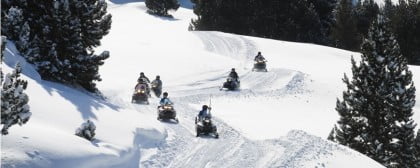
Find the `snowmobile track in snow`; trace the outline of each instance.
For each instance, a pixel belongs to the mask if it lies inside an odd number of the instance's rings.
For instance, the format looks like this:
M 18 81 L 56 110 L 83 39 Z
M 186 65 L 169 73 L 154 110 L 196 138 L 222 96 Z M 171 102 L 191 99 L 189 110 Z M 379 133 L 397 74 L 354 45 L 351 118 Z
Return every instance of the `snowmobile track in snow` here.
M 215 123 L 220 134 L 220 138 L 216 139 L 212 136 L 205 136 L 195 137 L 195 129 L 193 119 L 197 112 L 187 104 L 177 103 L 177 111 L 182 111 L 180 124 L 162 123 L 167 126 L 168 132 L 172 137 L 166 143 L 159 147 L 158 153 L 140 164 L 140 167 L 255 167 L 255 164 L 258 159 L 263 153 L 260 148 L 257 147 L 255 143 L 245 138 L 238 132 L 219 120 L 215 119 Z M 194 102 L 201 101 L 194 96 L 187 98 L 174 98 L 174 102 Z M 242 158 L 240 159 L 233 159 L 231 158 Z
M 227 56 L 238 60 L 242 60 L 243 64 L 251 60 L 252 61 L 257 53 L 258 49 L 255 43 L 241 36 L 240 37 L 234 36 L 227 34 L 223 34 L 219 32 L 194 32 L 202 41 L 207 51 L 216 53 L 217 54 Z
M 219 119 L 215 116 L 213 119 L 214 123 L 217 127 L 220 137 L 216 139 L 212 136 L 204 136 L 196 137 L 194 119 L 200 109 L 190 106 L 193 104 L 197 105 L 207 101 L 212 97 L 225 97 L 234 98 L 263 96 L 269 98 L 273 98 L 297 94 L 302 94 L 310 91 L 306 89 L 306 85 L 309 80 L 308 75 L 297 71 L 282 69 L 269 69 L 269 72 L 254 72 L 248 71 L 240 75 L 242 88 L 238 91 L 231 92 L 219 91 L 218 87 L 222 84 L 225 78 L 222 74 L 215 74 L 203 80 L 192 83 L 186 84 L 186 90 L 173 90 L 171 95 L 184 95 L 180 97 L 172 97 L 180 122 L 177 124 L 162 122 L 168 133 L 168 137 L 164 144 L 159 145 L 156 153 L 150 157 L 140 162 L 139 167 L 153 168 L 160 167 L 219 167 L 239 168 L 254 167 L 277 167 L 298 168 L 303 167 L 302 163 L 316 159 L 321 155 L 330 155 L 327 151 L 336 146 L 332 147 L 319 138 L 311 136 L 299 131 L 291 131 L 288 136 L 275 140 L 254 141 L 244 137 L 241 133 Z M 243 69 L 250 69 L 245 67 L 247 63 L 252 62 L 253 58 L 257 51 L 257 46 L 251 41 L 243 37 L 237 37 L 217 32 L 194 32 L 202 41 L 206 49 L 210 52 L 240 60 Z M 308 137 L 301 140 L 302 136 Z M 158 105 L 152 103 L 150 106 Z

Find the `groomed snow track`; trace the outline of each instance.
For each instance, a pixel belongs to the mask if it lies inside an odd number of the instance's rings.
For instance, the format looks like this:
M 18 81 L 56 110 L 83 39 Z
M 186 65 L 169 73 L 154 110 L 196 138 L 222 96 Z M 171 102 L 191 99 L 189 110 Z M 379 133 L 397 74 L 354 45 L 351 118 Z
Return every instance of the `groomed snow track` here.
M 333 144 L 312 136 L 300 131 L 290 131 L 289 136 L 275 140 L 254 141 L 246 138 L 241 133 L 222 121 L 215 115 L 214 120 L 220 134 L 220 138 L 216 139 L 211 136 L 207 136 L 195 137 L 195 131 L 194 118 L 199 110 L 191 104 L 198 105 L 203 102 L 207 102 L 211 98 L 215 98 L 222 97 L 232 99 L 239 97 L 261 96 L 264 97 L 278 97 L 305 93 L 310 91 L 305 88 L 305 82 L 308 82 L 307 75 L 300 72 L 283 69 L 271 69 L 266 73 L 247 71 L 240 76 L 242 87 L 240 91 L 231 92 L 219 91 L 219 87 L 226 77 L 224 72 L 215 75 L 199 81 L 188 84 L 190 90 L 173 90 L 171 94 L 182 95 L 186 96 L 172 97 L 181 123 L 177 124 L 170 122 L 161 122 L 165 125 L 169 136 L 166 142 L 160 145 L 156 153 L 148 158 L 142 158 L 139 167 L 155 168 L 156 167 L 227 167 L 231 168 L 260 167 L 275 167 L 300 168 L 305 166 L 301 164 L 312 160 L 323 155 L 333 155 L 327 151 L 334 149 L 339 150 L 340 148 Z M 242 60 L 244 66 L 248 65 L 251 58 L 256 51 L 256 45 L 251 41 L 243 37 L 226 36 L 216 32 L 193 32 L 202 39 L 208 51 L 231 57 L 235 59 Z M 156 107 L 157 103 L 151 103 L 150 107 Z M 153 109 L 150 113 L 157 113 Z M 246 67 L 239 67 L 246 70 Z

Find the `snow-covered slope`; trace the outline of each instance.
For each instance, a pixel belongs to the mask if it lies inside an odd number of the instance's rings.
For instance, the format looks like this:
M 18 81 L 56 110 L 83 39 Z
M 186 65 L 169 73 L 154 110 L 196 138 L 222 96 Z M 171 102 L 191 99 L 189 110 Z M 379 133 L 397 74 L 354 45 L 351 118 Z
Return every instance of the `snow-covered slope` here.
M 9 136 L 2 136 L 2 155 L 1 159 L 3 167 L 297 167 L 381 167 L 378 163 L 352 150 L 324 140 L 339 116 L 334 109 L 336 98 L 340 96 L 345 87 L 341 80 L 344 72 L 349 73 L 351 54 L 358 58 L 358 54 L 338 49 L 315 45 L 280 41 L 236 35 L 218 32 L 190 32 L 186 30 L 193 15 L 188 0 L 182 1 L 182 7 L 175 13 L 173 19 L 157 17 L 146 13 L 146 8 L 143 1 L 127 0 L 109 0 L 109 11 L 113 16 L 113 24 L 109 35 L 102 40 L 103 44 L 96 50 L 110 50 L 111 56 L 99 70 L 103 80 L 97 85 L 108 99 L 104 101 L 64 85 L 43 81 L 30 65 L 24 64 L 24 78 L 29 81 L 27 92 L 30 97 L 30 104 L 33 115 L 29 122 L 22 127 L 16 126 L 11 127 Z M 163 80 L 164 88 L 174 102 L 180 120 L 179 124 L 160 122 L 156 120 L 156 109 L 158 98 L 152 98 L 150 105 L 137 105 L 130 103 L 132 89 L 141 70 L 150 78 L 160 75 Z M 203 104 L 208 104 L 211 98 L 212 113 L 220 134 L 220 140 L 207 137 L 195 138 L 194 118 Z M 233 67 L 237 69 L 241 79 L 241 90 L 234 92 L 218 91 L 229 70 Z M 92 120 L 97 126 L 96 141 L 89 142 L 74 135 L 75 130 L 86 119 Z M 269 73 L 251 72 L 252 59 L 258 50 L 268 59 Z M 8 43 L 4 70 L 9 71 L 16 61 L 23 61 L 18 55 L 13 45 Z M 416 83 L 420 82 L 420 67 L 410 67 L 414 72 Z M 419 114 L 419 104 L 415 110 Z M 420 120 L 420 116 L 416 114 L 416 119 Z

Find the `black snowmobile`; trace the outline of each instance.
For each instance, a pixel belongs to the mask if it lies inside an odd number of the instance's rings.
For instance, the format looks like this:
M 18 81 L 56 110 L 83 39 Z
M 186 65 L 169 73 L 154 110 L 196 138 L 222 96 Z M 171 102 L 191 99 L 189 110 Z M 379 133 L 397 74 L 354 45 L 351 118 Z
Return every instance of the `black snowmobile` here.
M 147 92 L 147 88 L 146 87 L 140 86 L 141 87 L 136 87 L 132 97 L 132 103 L 145 104 L 149 104 L 148 97 L 149 99 L 149 96 Z
M 157 119 L 160 120 L 170 120 L 172 119 L 176 121 L 176 123 L 179 123 L 179 121 L 177 117 L 176 116 L 176 112 L 172 104 L 168 104 L 158 107 L 158 115 Z
M 214 125 L 213 124 L 210 117 L 205 117 L 201 120 L 200 121 L 199 117 L 196 117 L 195 123 L 196 125 L 196 137 L 198 137 L 203 134 L 206 135 L 213 135 L 216 139 L 219 138 L 219 135 L 217 131 L 217 127 Z
M 160 98 L 160 97 L 162 93 L 162 89 L 157 86 L 157 84 L 153 83 L 152 82 L 151 89 L 155 95 L 155 96 Z
M 267 72 L 268 71 L 266 67 L 266 62 L 268 61 L 264 60 L 258 60 L 254 62 L 254 66 L 252 70 L 253 71 L 263 72 Z
M 226 82 L 224 82 L 222 88 L 220 90 L 226 89 L 229 90 L 235 90 L 239 89 L 240 85 L 240 82 L 237 80 L 231 77 L 228 77 Z

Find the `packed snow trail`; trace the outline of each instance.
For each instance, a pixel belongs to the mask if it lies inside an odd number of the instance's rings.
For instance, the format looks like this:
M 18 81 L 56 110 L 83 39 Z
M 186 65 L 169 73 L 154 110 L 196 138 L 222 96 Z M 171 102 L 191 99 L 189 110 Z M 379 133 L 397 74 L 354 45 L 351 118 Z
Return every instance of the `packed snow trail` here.
M 175 107 L 179 115 L 180 123 L 178 124 L 162 122 L 168 128 L 169 135 L 174 136 L 169 139 L 168 140 L 167 144 L 163 145 L 157 154 L 146 160 L 141 163 L 140 167 L 214 167 L 225 167 L 228 162 L 237 167 L 250 167 L 258 158 L 261 154 L 262 151 L 254 145 L 249 145 L 250 141 L 246 139 L 236 131 L 219 120 L 215 119 L 215 125 L 216 123 L 220 135 L 220 139 L 216 139 L 212 136 L 205 136 L 195 137 L 195 131 L 194 118 L 197 113 L 196 109 L 189 107 L 188 103 L 197 103 L 201 100 L 191 96 L 181 98 L 172 98 L 176 105 Z M 243 158 L 246 160 L 231 159 L 233 158 Z
M 260 141 L 250 140 L 221 120 L 214 116 L 214 120 L 219 132 L 220 138 L 216 139 L 211 136 L 205 136 L 195 137 L 195 131 L 194 118 L 197 114 L 203 103 L 207 104 L 210 98 L 217 98 L 221 97 L 231 99 L 242 97 L 257 96 L 257 95 L 250 90 L 255 89 L 259 96 L 272 96 L 274 91 L 260 88 L 269 88 L 274 84 L 283 84 L 282 92 L 276 91 L 276 96 L 287 96 L 291 94 L 301 94 L 304 89 L 305 76 L 301 73 L 278 69 L 267 73 L 250 72 L 246 73 L 242 76 L 242 82 L 250 88 L 235 92 L 218 91 L 217 86 L 217 81 L 211 86 L 206 85 L 200 89 L 199 85 L 195 85 L 194 90 L 201 92 L 194 95 L 188 94 L 187 96 L 175 97 L 171 98 L 175 105 L 180 123 L 176 124 L 172 121 L 162 123 L 167 130 L 169 136 L 166 142 L 160 145 L 155 154 L 147 158 L 142 158 L 139 167 L 239 167 L 278 167 L 297 168 L 304 167 L 306 162 L 312 161 L 322 156 L 334 155 L 330 150 L 341 150 L 338 146 L 331 143 L 327 143 L 319 138 L 316 138 L 299 131 L 290 132 L 289 138 L 283 138 L 275 140 L 266 140 Z M 149 113 L 156 113 L 157 99 L 152 99 L 156 101 L 150 104 L 151 107 L 143 108 L 144 105 L 135 105 L 136 110 L 149 110 Z M 258 81 L 262 84 L 255 84 L 255 76 L 259 76 Z M 177 94 L 188 93 L 188 91 L 177 92 Z M 213 110 L 218 111 L 217 106 Z M 293 85 L 293 89 L 289 88 Z M 321 161 L 318 165 L 322 165 Z
M 322 140 L 298 131 L 289 133 L 294 137 L 305 136 L 306 139 L 295 143 L 296 139 L 289 139 L 285 137 L 275 140 L 253 140 L 243 135 L 243 131 L 234 129 L 222 116 L 223 106 L 217 106 L 221 102 L 238 101 L 231 105 L 241 107 L 240 101 L 258 99 L 278 99 L 295 97 L 312 92 L 310 76 L 300 71 L 280 68 L 268 62 L 268 73 L 251 72 L 254 57 L 259 50 L 258 44 L 246 37 L 218 32 L 184 32 L 180 31 L 175 34 L 170 34 L 168 30 L 162 27 L 170 27 L 179 30 L 186 30 L 182 27 L 171 27 L 175 24 L 183 24 L 188 25 L 190 18 L 183 15 L 177 16 L 180 20 L 163 21 L 158 17 L 150 16 L 143 18 L 143 21 L 156 22 L 148 25 L 163 25 L 152 30 L 161 36 L 167 36 L 163 41 L 153 38 L 146 40 L 139 38 L 140 43 L 123 45 L 124 49 L 116 55 L 133 55 L 125 60 L 124 64 L 117 64 L 112 66 L 119 66 L 129 67 L 137 73 L 139 67 L 148 74 L 152 72 L 159 74 L 163 77 L 164 87 L 163 91 L 168 91 L 170 99 L 175 103 L 175 107 L 179 120 L 179 124 L 168 122 L 160 122 L 169 136 L 152 151 L 142 151 L 148 154 L 139 158 L 139 167 L 292 167 L 305 167 L 305 163 L 315 159 L 321 154 L 332 155 L 324 152 L 326 148 L 340 148 L 331 143 L 325 143 L 319 146 L 315 144 Z M 208 104 L 210 98 L 214 100 L 213 119 L 220 135 L 220 139 L 215 139 L 211 136 L 196 137 L 194 119 L 203 104 Z M 157 116 L 157 105 L 158 99 L 152 97 L 150 105 L 129 105 L 128 100 L 132 91 L 130 86 L 125 84 L 120 88 L 130 88 L 117 91 L 106 91 L 113 102 L 121 106 Z M 219 90 L 231 68 L 236 68 L 241 80 L 241 87 L 240 91 L 227 92 Z M 145 64 L 134 59 L 137 55 L 144 55 L 149 63 Z M 148 27 L 129 26 L 132 30 L 150 31 Z M 135 75 L 124 75 L 122 81 L 134 81 Z M 161 50 L 161 46 L 171 46 L 173 53 Z M 142 5 L 127 4 L 127 7 L 132 6 L 136 9 L 145 10 Z M 173 49 L 181 46 L 188 48 L 181 52 Z M 127 26 L 119 25 L 115 29 L 127 30 Z M 138 51 L 137 44 L 149 46 Z M 194 52 L 189 48 L 193 48 L 206 51 Z M 126 34 L 119 34 L 117 38 L 123 38 Z M 132 54 L 124 50 L 139 52 Z M 159 41 L 156 46 L 152 45 L 155 41 Z M 103 71 L 108 75 L 113 69 L 109 71 Z M 250 115 L 248 111 L 242 115 Z M 156 120 L 156 116 L 148 119 Z M 261 112 L 253 111 L 254 115 Z M 272 128 L 267 127 L 272 133 Z M 177 59 L 172 58 L 175 54 Z M 104 83 L 108 80 L 104 78 Z
M 197 31 L 192 33 L 197 35 L 202 41 L 207 51 L 216 53 L 217 54 L 230 57 L 241 62 L 241 67 L 247 67 L 246 62 L 247 63 L 251 60 L 253 60 L 258 51 L 257 49 L 257 45 L 251 41 L 243 37 L 238 37 L 233 35 L 216 32 L 201 32 Z

